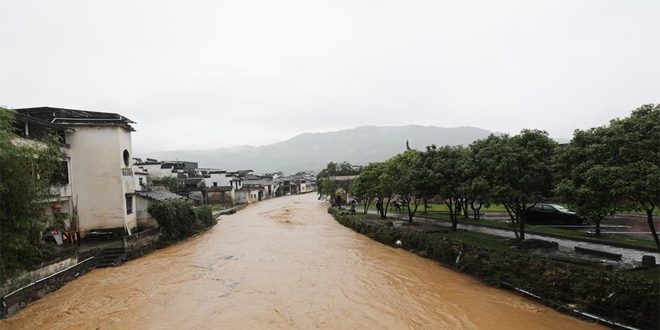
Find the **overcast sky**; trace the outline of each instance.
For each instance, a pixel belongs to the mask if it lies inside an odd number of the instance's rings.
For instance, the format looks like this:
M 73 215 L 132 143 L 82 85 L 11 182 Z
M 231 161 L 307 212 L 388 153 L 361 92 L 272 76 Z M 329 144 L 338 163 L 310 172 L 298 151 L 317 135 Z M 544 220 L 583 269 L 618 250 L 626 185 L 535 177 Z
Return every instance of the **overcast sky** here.
M 474 126 L 513 134 L 523 128 L 542 128 L 554 136 L 570 138 L 574 129 L 602 125 L 612 117 L 625 116 L 638 105 L 660 101 L 660 0 L 478 1 L 362 1 L 358 0 L 198 1 L 59 1 L 0 0 L 0 104 L 11 108 L 47 106 L 121 113 L 138 123 L 132 140 L 136 153 L 185 148 L 199 149 L 249 144 L 258 145 L 284 140 L 300 133 L 335 130 L 363 125 L 401 125 Z

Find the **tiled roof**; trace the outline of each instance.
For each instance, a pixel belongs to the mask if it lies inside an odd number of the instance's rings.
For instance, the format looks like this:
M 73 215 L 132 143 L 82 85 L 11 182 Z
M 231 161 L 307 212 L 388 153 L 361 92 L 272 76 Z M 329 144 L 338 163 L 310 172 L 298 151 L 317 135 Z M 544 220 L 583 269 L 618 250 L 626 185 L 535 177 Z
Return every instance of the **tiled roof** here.
M 165 190 L 161 191 L 144 191 L 136 192 L 137 195 L 140 196 L 153 200 L 158 201 L 172 200 L 179 199 L 183 199 L 183 197 L 169 191 L 163 191 Z

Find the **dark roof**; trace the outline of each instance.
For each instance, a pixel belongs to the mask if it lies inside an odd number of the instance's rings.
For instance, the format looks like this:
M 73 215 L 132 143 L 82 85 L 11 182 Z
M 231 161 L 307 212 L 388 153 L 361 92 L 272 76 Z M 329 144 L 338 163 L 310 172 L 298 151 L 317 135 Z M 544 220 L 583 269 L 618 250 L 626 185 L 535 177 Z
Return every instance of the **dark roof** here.
M 212 187 L 208 187 L 208 191 L 220 191 L 222 192 L 227 191 L 231 191 L 232 189 L 232 187 L 230 186 L 210 186 Z
M 34 108 L 29 108 L 15 109 L 16 112 L 52 123 L 67 125 L 120 125 L 131 131 L 135 130 L 129 125 L 135 122 L 121 115 L 115 113 L 111 113 L 91 111 L 70 109 L 47 107 L 36 107 Z
M 136 195 L 143 197 L 153 200 L 157 201 L 161 201 L 179 199 L 183 199 L 183 197 L 169 191 L 140 191 L 135 193 L 138 194 Z
M 28 122 L 28 123 L 58 131 L 63 131 L 68 129 L 65 126 L 48 122 L 39 118 L 29 116 L 20 112 L 14 111 L 15 118 L 17 122 L 23 123 Z
M 202 178 L 196 177 L 198 178 L 187 178 L 183 179 L 183 182 L 185 186 L 198 186 L 199 184 L 204 182 Z

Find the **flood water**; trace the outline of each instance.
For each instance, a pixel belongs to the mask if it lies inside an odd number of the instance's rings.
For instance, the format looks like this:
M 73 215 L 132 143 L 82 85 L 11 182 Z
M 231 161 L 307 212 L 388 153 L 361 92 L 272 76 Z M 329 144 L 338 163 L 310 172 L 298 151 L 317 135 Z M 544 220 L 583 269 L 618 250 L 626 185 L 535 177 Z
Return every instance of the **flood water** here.
M 308 328 L 477 329 L 586 329 L 598 326 L 567 316 L 509 292 L 486 286 L 470 277 L 442 267 L 430 260 L 380 244 L 339 225 L 326 212 L 326 208 L 312 193 L 263 201 L 233 215 L 222 217 L 219 224 L 203 235 L 114 268 L 97 269 L 27 307 L 11 318 L 0 321 L 1 329 L 121 329 L 125 328 L 178 329 Z

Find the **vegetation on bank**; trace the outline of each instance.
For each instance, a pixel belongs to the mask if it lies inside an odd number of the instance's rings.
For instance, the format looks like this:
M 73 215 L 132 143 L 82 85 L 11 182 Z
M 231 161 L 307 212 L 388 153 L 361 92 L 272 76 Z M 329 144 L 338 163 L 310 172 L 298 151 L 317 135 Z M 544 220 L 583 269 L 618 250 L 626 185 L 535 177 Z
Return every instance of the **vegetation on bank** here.
M 328 210 L 339 223 L 382 243 L 393 246 L 400 240 L 402 247 L 423 256 L 437 261 L 446 266 L 475 276 L 494 286 L 505 286 L 510 285 L 533 293 L 552 302 L 604 317 L 609 320 L 644 328 L 654 328 L 659 322 L 660 304 L 658 294 L 660 287 L 658 268 L 647 271 L 611 271 L 556 261 L 536 256 L 527 255 L 511 248 L 507 240 L 492 235 L 462 231 L 446 231 L 424 232 L 403 227 L 396 228 L 383 221 L 373 221 L 370 215 L 352 215 L 333 208 Z
M 613 243 L 612 245 L 632 248 L 655 249 L 656 247 L 655 242 L 650 239 L 637 238 L 621 235 L 601 235 L 597 237 L 585 232 L 567 229 L 537 225 L 527 225 L 527 233 L 545 235 L 549 235 L 571 239 L 584 239 L 595 240 L 604 244 Z M 510 224 L 501 221 L 480 219 L 464 219 L 461 223 L 506 229 L 510 229 Z M 449 221 L 449 216 L 445 214 L 431 212 L 424 215 L 427 218 Z
M 212 210 L 206 206 L 193 208 L 190 203 L 180 200 L 171 200 L 155 203 L 149 206 L 148 210 L 149 214 L 155 218 L 162 229 L 164 238 L 172 240 L 179 240 L 190 236 L 199 231 L 209 227 L 217 223 L 212 214 Z
M 557 201 L 568 205 L 596 226 L 596 236 L 600 236 L 600 222 L 607 215 L 623 211 L 637 211 L 645 214 L 657 248 L 660 249 L 660 242 L 652 219 L 660 200 L 660 104 L 648 104 L 635 109 L 629 117 L 611 120 L 608 125 L 586 130 L 576 130 L 570 143 L 561 145 L 552 140 L 545 131 L 523 129 L 519 135 L 491 135 L 468 146 L 429 146 L 423 151 L 409 149 L 381 163 L 370 163 L 362 169 L 349 188 L 350 194 L 364 201 L 365 214 L 374 200 L 379 200 L 383 205 L 378 211 L 385 220 L 393 198 L 399 199 L 411 222 L 421 206 L 434 199 L 445 202 L 454 231 L 457 227 L 457 220 L 460 214 L 478 219 L 481 208 L 496 204 L 502 205 L 509 216 L 516 238 L 525 239 L 526 211 L 538 203 L 549 201 Z M 330 177 L 319 175 L 320 194 L 335 196 L 337 190 Z M 331 163 L 320 174 L 353 168 L 347 163 Z
M 34 141 L 22 140 L 14 133 L 13 126 L 15 116 L 13 112 L 0 107 L 0 284 L 18 270 L 27 268 L 58 252 L 56 248 L 46 245 L 42 239 L 42 235 L 48 227 L 63 226 L 63 223 L 55 224 L 50 223 L 44 212 L 48 202 L 49 193 L 48 188 L 63 156 L 60 150 L 57 137 L 49 136 L 38 142 Z

